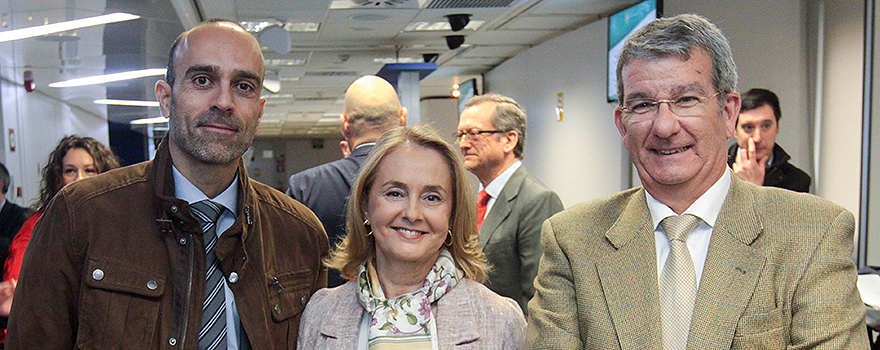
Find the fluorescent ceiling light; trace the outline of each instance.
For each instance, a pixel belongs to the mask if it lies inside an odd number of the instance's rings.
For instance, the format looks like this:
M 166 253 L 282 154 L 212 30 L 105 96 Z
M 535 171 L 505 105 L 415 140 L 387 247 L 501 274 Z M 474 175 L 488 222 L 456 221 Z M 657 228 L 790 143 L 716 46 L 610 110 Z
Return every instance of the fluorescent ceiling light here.
M 96 104 L 112 105 L 131 106 L 157 107 L 159 107 L 159 101 L 147 101 L 125 100 L 101 99 L 92 101 Z
M 412 57 L 377 57 L 373 59 L 373 63 L 389 64 L 394 63 L 423 63 L 424 59 L 420 57 L 416 58 Z
M 0 42 L 10 41 L 44 35 L 86 27 L 110 23 L 132 20 L 140 18 L 140 16 L 124 13 L 114 13 L 112 14 L 104 15 L 50 24 L 0 32 Z
M 404 29 L 405 32 L 416 31 L 451 31 L 451 27 L 447 20 L 440 22 L 436 22 L 432 23 L 424 22 L 414 22 L 407 25 Z M 476 31 L 486 22 L 484 21 L 472 20 L 463 28 Z
M 156 68 L 152 69 L 148 69 L 133 71 L 109 74 L 89 77 L 73 79 L 59 82 L 51 83 L 47 86 L 57 88 L 101 84 L 111 82 L 133 79 L 152 76 L 160 76 L 165 74 L 167 69 L 163 68 Z
M 283 22 L 276 20 L 266 20 L 264 21 L 244 21 L 239 23 L 248 31 L 251 32 L 259 32 L 267 27 L 274 25 L 282 26 L 287 32 L 316 32 L 320 29 L 321 22 Z
M 153 124 L 164 123 L 168 122 L 168 118 L 162 117 L 155 117 L 153 118 L 147 118 L 133 120 L 129 123 L 133 125 L 144 124 Z

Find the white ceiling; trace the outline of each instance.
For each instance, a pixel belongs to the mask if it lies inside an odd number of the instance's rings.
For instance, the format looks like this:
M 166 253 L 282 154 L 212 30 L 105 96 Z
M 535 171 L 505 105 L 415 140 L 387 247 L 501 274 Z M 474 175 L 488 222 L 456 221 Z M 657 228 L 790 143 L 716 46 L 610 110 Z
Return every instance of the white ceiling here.
M 303 64 L 295 66 L 266 65 L 268 71 L 277 72 L 281 80 L 281 90 L 277 95 L 264 90 L 268 100 L 259 135 L 263 137 L 318 137 L 329 134 L 338 135 L 338 115 L 342 109 L 341 101 L 347 86 L 359 76 L 377 73 L 384 65 L 375 58 L 420 60 L 424 53 L 439 53 L 438 68 L 420 83 L 421 97 L 450 96 L 453 83 L 479 76 L 518 53 L 561 34 L 597 20 L 639 0 L 223 0 L 106 0 L 106 8 L 96 10 L 96 0 L 12 0 L 9 9 L 14 17 L 37 11 L 60 11 L 68 19 L 121 10 L 141 15 L 150 23 L 134 38 L 126 38 L 131 27 L 120 26 L 120 31 L 105 30 L 103 42 L 107 45 L 108 37 L 121 36 L 112 41 L 142 43 L 138 54 L 146 57 L 128 58 L 132 53 L 107 59 L 107 73 L 124 66 L 129 69 L 162 67 L 170 43 L 179 30 L 190 28 L 199 21 L 211 18 L 222 18 L 240 21 L 314 22 L 320 24 L 319 31 L 308 33 L 291 33 L 292 45 L 290 53 L 281 54 L 264 48 L 266 60 L 297 59 Z M 403 31 L 406 26 L 415 22 L 445 22 L 448 14 L 471 13 L 471 21 L 485 22 L 478 30 L 413 32 Z M 153 99 L 151 85 L 156 79 L 108 86 L 108 95 L 141 95 L 146 99 Z M 158 111 L 134 107 L 108 108 L 109 120 L 124 123 L 141 115 L 154 116 Z M 465 45 L 455 51 L 448 48 L 443 35 L 465 34 Z M 41 66 L 70 64 L 57 59 L 39 60 Z M 321 118 L 333 119 L 337 122 L 317 123 Z M 80 43 L 79 56 L 87 54 Z M 115 50 L 104 47 L 105 55 Z M 86 35 L 90 31 L 80 31 L 79 35 Z M 84 70 L 83 75 L 95 74 Z

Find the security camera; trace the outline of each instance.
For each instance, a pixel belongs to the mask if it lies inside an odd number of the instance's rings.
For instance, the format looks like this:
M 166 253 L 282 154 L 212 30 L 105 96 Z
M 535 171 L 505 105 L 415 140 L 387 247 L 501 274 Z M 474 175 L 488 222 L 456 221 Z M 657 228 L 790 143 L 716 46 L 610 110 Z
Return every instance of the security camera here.
M 447 42 L 447 46 L 452 50 L 459 48 L 464 42 L 465 40 L 465 36 L 463 35 L 447 35 L 449 36 L 445 36 Z
M 469 22 L 471 14 L 451 14 L 446 16 L 448 19 L 452 31 L 456 32 L 462 30 Z

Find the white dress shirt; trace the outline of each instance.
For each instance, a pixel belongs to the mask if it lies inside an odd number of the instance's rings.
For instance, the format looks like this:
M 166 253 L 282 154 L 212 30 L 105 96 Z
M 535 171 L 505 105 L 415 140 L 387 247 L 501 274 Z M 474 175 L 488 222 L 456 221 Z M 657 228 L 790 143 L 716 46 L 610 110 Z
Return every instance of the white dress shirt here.
M 197 202 L 208 199 L 222 206 L 223 210 L 216 224 L 216 232 L 218 237 L 234 223 L 238 212 L 237 203 L 239 177 L 237 173 L 231 184 L 224 191 L 214 198 L 209 198 L 185 177 L 179 171 L 175 166 L 172 166 L 173 170 L 173 176 L 175 187 L 175 197 L 179 198 L 186 201 L 191 204 Z M 233 293 L 228 286 L 225 277 L 223 283 L 225 294 L 227 330 L 227 350 L 239 350 L 239 333 L 240 319 L 237 310 Z
M 513 163 L 504 171 L 489 183 L 489 185 L 484 188 L 481 182 L 480 186 L 480 190 L 485 190 L 490 197 L 490 198 L 487 204 L 486 216 L 490 211 L 500 193 L 512 175 L 522 164 L 520 160 L 518 160 Z
M 701 219 L 697 226 L 687 237 L 685 241 L 692 259 L 696 275 L 696 285 L 698 289 L 706 258 L 712 233 L 716 220 L 729 191 L 731 182 L 730 170 L 728 169 L 723 174 L 721 178 L 714 184 L 689 207 L 681 214 L 691 214 Z M 655 199 L 652 195 L 645 190 L 648 208 L 652 218 L 654 230 L 654 236 L 656 251 L 658 281 L 663 269 L 670 250 L 668 237 L 660 222 L 667 217 L 677 215 L 671 208 Z

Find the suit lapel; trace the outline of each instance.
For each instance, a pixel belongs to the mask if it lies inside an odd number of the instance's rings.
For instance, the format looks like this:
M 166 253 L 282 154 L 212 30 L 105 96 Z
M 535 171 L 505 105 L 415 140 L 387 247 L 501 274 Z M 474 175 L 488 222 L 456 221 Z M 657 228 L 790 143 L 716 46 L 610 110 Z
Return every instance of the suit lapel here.
M 755 289 L 764 266 L 765 258 L 762 252 L 751 245 L 763 231 L 763 225 L 755 210 L 755 202 L 754 195 L 749 187 L 735 176 L 732 176 L 732 184 L 727 198 L 720 212 L 713 231 L 704 268 L 696 298 L 689 339 L 689 348 L 704 347 L 708 344 L 724 347 L 730 345 L 738 322 Z
M 485 247 L 504 220 L 508 217 L 512 210 L 513 206 L 513 202 L 516 198 L 522 183 L 527 175 L 525 168 L 521 165 L 511 176 L 496 199 L 490 211 L 486 216 L 480 230 L 480 242 L 482 247 Z
M 341 297 L 337 299 L 337 305 L 334 310 L 326 315 L 326 318 L 320 329 L 321 334 L 334 340 L 328 342 L 339 345 L 340 348 L 354 348 L 358 340 L 364 309 L 358 302 L 357 292 L 358 284 L 349 282 L 339 288 L 346 288 L 341 292 Z
M 606 302 L 621 348 L 635 348 L 650 343 L 660 345 L 661 334 L 655 247 L 650 215 L 647 208 L 644 190 L 640 188 L 622 210 L 617 220 L 607 232 L 606 237 L 617 250 L 597 261 L 597 270 Z M 615 215 L 609 211 L 608 215 Z
M 468 344 L 480 338 L 478 319 L 476 312 L 483 307 L 478 305 L 480 298 L 472 293 L 467 280 L 462 280 L 459 285 L 452 289 L 449 293 L 438 300 L 435 318 L 437 325 L 439 348 L 444 349 L 454 347 L 460 344 Z

